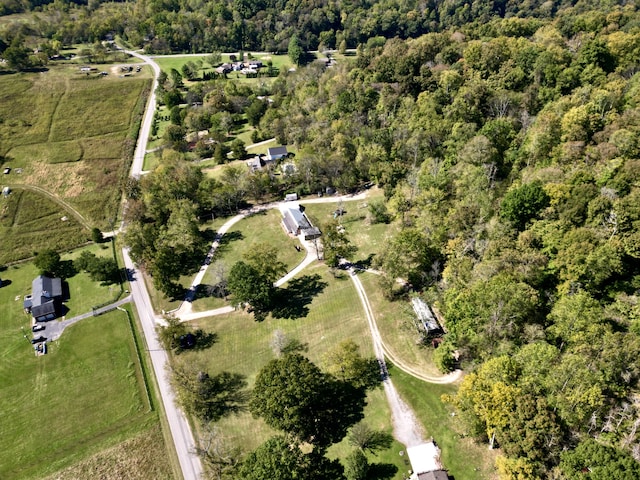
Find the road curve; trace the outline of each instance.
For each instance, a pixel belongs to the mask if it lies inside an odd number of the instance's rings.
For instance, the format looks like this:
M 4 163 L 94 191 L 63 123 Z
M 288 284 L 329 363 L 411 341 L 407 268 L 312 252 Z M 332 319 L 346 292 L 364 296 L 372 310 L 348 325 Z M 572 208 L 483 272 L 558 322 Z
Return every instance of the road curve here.
M 417 369 L 408 365 L 403 361 L 391 352 L 384 342 L 378 329 L 374 314 L 364 287 L 357 274 L 355 269 L 351 267 L 350 272 L 351 278 L 355 286 L 362 303 L 372 334 L 376 356 L 381 352 L 392 362 L 394 366 L 412 376 L 428 383 L 439 384 L 448 384 L 453 383 L 459 379 L 462 375 L 462 370 L 458 370 L 446 375 L 437 376 L 425 374 Z

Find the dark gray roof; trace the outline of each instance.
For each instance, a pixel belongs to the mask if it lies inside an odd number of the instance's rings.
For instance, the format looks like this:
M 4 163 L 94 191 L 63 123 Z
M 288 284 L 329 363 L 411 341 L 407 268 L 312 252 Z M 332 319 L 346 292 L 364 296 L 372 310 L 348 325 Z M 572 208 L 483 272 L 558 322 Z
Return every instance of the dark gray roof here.
M 55 304 L 53 300 L 46 301 L 47 302 L 37 306 L 32 306 L 31 311 L 32 316 L 37 319 L 42 317 L 51 316 L 55 316 Z
M 449 476 L 445 470 L 436 470 L 434 471 L 426 472 L 418 474 L 418 480 L 448 480 Z
M 281 147 L 276 147 L 268 148 L 267 152 L 269 156 L 273 157 L 274 156 L 284 156 L 288 155 L 288 151 L 286 147 L 287 146 L 279 146 Z
M 31 311 L 32 316 L 37 319 L 42 317 L 55 315 L 55 304 L 54 300 L 62 296 L 62 283 L 60 278 L 52 278 L 41 275 L 32 280 L 32 291 L 30 303 Z M 27 303 L 25 300 L 25 308 L 28 308 Z
M 302 232 L 305 240 L 309 240 L 320 237 L 321 235 L 321 231 L 316 227 L 312 227 L 308 228 L 302 229 Z
M 61 297 L 62 293 L 62 283 L 60 278 L 52 278 L 41 275 L 32 280 L 32 304 L 34 307 L 46 302 L 50 299 Z

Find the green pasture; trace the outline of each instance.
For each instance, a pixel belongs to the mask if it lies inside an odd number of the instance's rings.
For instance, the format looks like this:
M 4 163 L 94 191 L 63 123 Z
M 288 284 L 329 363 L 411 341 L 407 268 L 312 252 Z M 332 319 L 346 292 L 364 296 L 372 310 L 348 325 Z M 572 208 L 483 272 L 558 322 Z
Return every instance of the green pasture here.
M 33 256 L 37 251 L 48 248 L 59 250 L 72 248 L 90 239 L 90 232 L 73 217 L 66 209 L 40 193 L 16 188 L 9 196 L 5 197 L 0 196 L 0 238 L 2 238 L 2 247 L 0 251 L 0 264 L 6 263 Z M 66 222 L 61 219 L 67 217 Z
M 29 321 L 26 315 L 3 315 L 0 319 L 0 352 L 4 361 L 0 364 L 0 408 L 3 414 L 0 418 L 0 477 L 7 479 L 39 478 L 76 463 L 95 453 L 155 427 L 158 421 L 156 413 L 151 410 L 129 322 L 124 312 L 117 311 L 98 317 L 91 317 L 67 329 L 59 340 L 48 344 L 48 355 L 36 358 L 31 344 L 23 335 L 22 328 L 29 329 Z M 14 275 L 15 269 L 3 272 L 2 276 L 13 282 L 0 290 L 0 300 L 5 308 L 20 302 L 13 299 L 24 291 L 24 280 L 32 279 L 28 268 L 24 268 L 21 276 Z M 157 462 L 163 463 L 166 456 L 159 451 Z
M 106 227 L 110 218 L 116 215 L 119 199 L 119 183 L 126 173 L 127 163 L 123 157 L 123 144 L 133 141 L 128 138 L 135 129 L 136 112 L 141 103 L 142 91 L 149 86 L 149 78 L 119 78 L 111 73 L 106 77 L 79 75 L 77 65 L 51 65 L 44 73 L 23 73 L 0 76 L 0 155 L 4 157 L 3 166 L 12 168 L 12 172 L 3 181 L 13 184 L 35 185 L 57 196 L 74 207 L 91 222 L 100 227 Z M 109 65 L 98 66 L 99 69 L 109 70 Z M 16 174 L 16 168 L 22 168 L 22 173 Z
M 364 261 L 375 256 L 384 246 L 386 239 L 396 230 L 397 226 L 393 224 L 370 224 L 368 217 L 368 203 L 374 200 L 383 198 L 383 191 L 377 188 L 368 189 L 367 198 L 363 200 L 345 201 L 340 204 L 346 212 L 339 220 L 344 229 L 348 239 L 358 249 L 353 257 L 353 261 Z M 305 203 L 306 213 L 313 222 L 321 227 L 334 220 L 334 213 L 339 205 L 338 200 L 334 203 Z

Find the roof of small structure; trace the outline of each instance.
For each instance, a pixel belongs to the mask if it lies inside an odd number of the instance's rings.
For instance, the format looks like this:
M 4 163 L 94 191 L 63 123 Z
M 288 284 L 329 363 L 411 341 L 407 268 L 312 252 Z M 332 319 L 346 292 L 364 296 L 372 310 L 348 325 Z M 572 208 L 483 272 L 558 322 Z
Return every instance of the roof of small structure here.
M 434 470 L 436 471 L 425 472 L 417 475 L 418 480 L 448 480 L 449 476 L 445 470 Z
M 267 154 L 270 156 L 284 156 L 288 155 L 288 151 L 286 146 L 281 146 L 279 147 L 272 147 L 267 149 Z
M 426 331 L 429 332 L 435 330 L 439 330 L 440 326 L 437 321 L 428 305 L 421 299 L 417 297 L 413 297 L 411 301 L 414 310 L 416 314 L 424 326 Z
M 429 442 L 416 446 L 407 448 L 407 452 L 413 471 L 417 474 L 439 470 L 441 470 L 442 467 L 439 460 L 439 450 L 433 442 Z

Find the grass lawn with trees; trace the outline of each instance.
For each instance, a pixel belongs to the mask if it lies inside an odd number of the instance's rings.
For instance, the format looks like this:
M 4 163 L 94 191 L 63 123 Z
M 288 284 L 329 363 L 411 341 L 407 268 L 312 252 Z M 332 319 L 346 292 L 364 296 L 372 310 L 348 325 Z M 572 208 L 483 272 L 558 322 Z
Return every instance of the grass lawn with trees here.
M 357 294 L 348 277 L 335 279 L 322 264 L 314 264 L 299 277 L 320 275 L 320 281 L 326 284 L 321 293 L 314 297 L 308 306 L 309 310 L 305 317 L 294 319 L 276 319 L 269 317 L 263 322 L 255 322 L 252 316 L 242 311 L 190 322 L 190 326 L 195 329 L 200 328 L 216 335 L 217 342 L 208 350 L 186 352 L 174 357 L 174 361 L 201 364 L 211 375 L 227 371 L 245 375 L 251 387 L 258 372 L 275 355 L 270 345 L 277 330 L 282 331 L 289 338 L 295 339 L 306 345 L 308 349 L 305 355 L 313 362 L 322 367 L 324 355 L 344 339 L 353 339 L 360 347 L 361 355 L 373 356 L 369 332 Z M 257 447 L 275 432 L 260 419 L 255 419 L 248 412 L 221 419 L 217 425 L 226 441 L 247 451 Z M 365 411 L 365 423 L 377 430 L 391 431 L 390 415 L 383 389 L 379 387 L 368 393 Z M 403 447 L 395 442 L 390 448 L 370 458 L 371 462 L 394 463 L 400 471 L 394 478 L 400 479 L 405 466 L 398 453 Z M 331 458 L 344 458 L 353 448 L 344 440 L 331 448 Z
M 203 280 L 203 285 L 212 285 L 216 283 L 216 264 L 221 261 L 227 274 L 235 263 L 241 260 L 243 256 L 254 248 L 257 243 L 264 243 L 278 248 L 278 260 L 283 262 L 287 267 L 287 271 L 293 270 L 305 257 L 305 250 L 298 252 L 294 247 L 299 244 L 298 240 L 288 237 L 281 224 L 281 215 L 278 209 L 266 210 L 245 218 L 239 222 L 226 233 Z M 200 297 L 193 302 L 194 311 L 201 311 L 225 305 L 222 301 L 215 297 Z

